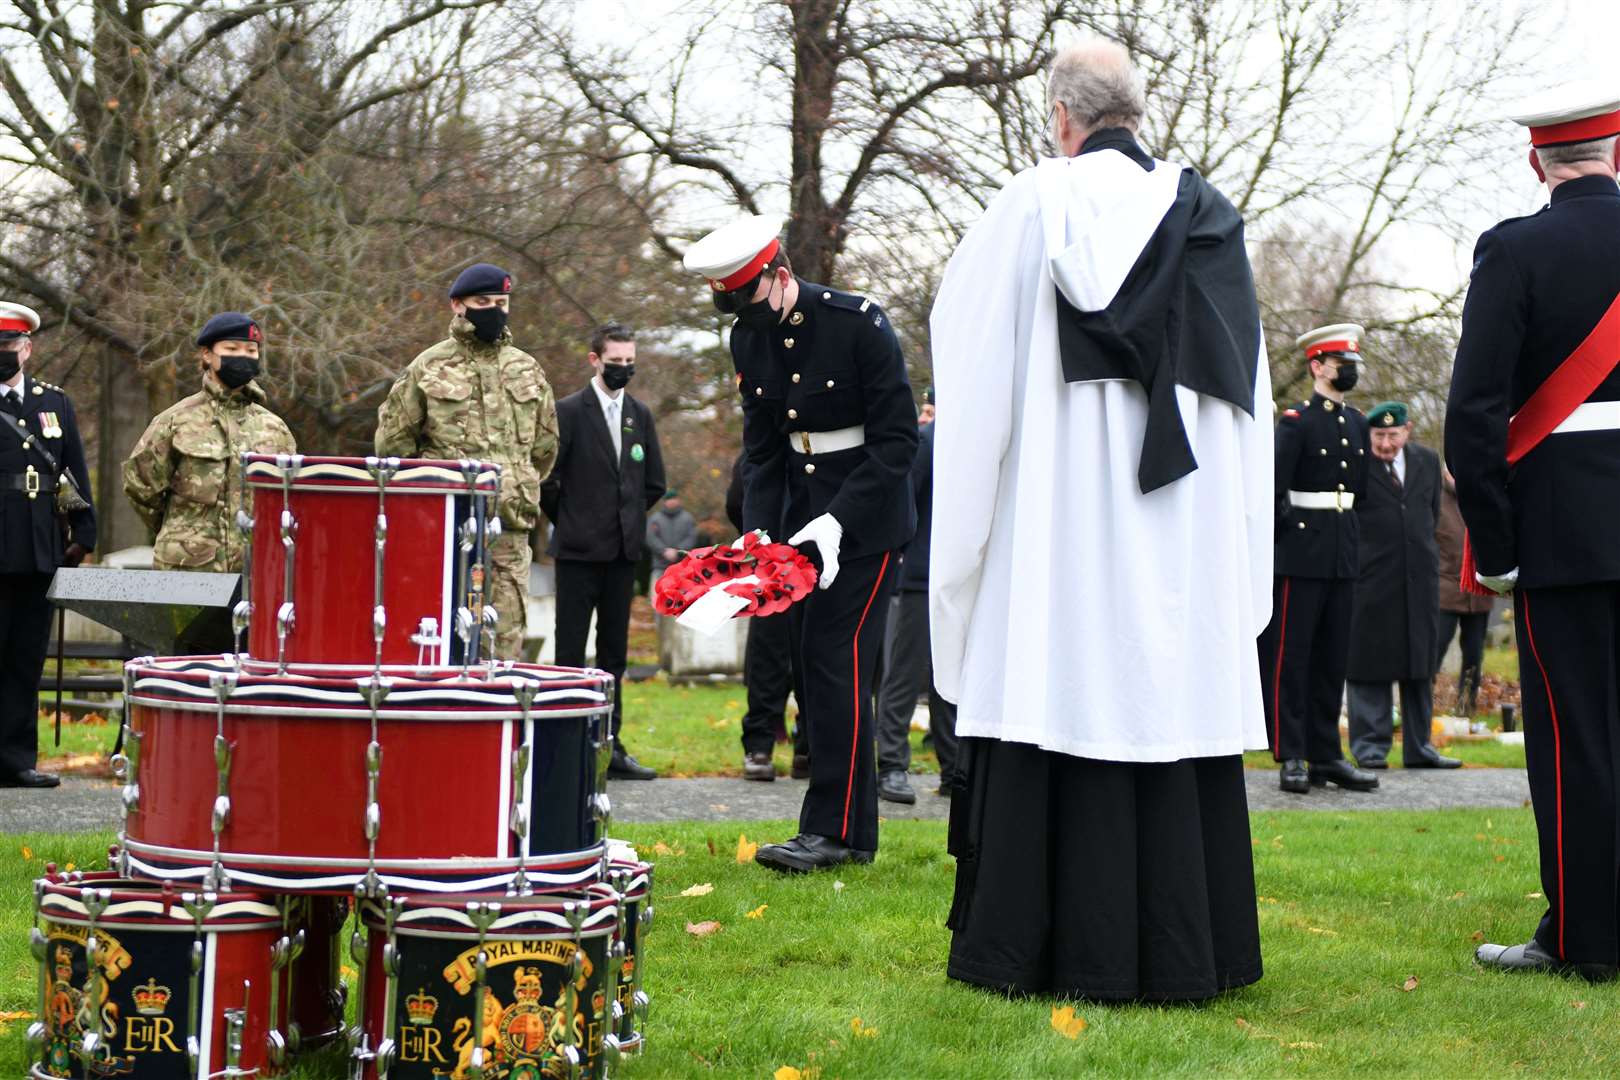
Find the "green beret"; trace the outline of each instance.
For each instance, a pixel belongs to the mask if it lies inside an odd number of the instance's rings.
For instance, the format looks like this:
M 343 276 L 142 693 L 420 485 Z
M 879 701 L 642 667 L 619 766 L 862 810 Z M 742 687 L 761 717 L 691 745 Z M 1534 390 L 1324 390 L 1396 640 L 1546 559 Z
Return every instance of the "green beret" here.
M 1366 414 L 1369 424 L 1375 428 L 1382 427 L 1405 426 L 1408 422 L 1408 407 L 1405 403 L 1397 401 L 1386 401 L 1377 405 Z

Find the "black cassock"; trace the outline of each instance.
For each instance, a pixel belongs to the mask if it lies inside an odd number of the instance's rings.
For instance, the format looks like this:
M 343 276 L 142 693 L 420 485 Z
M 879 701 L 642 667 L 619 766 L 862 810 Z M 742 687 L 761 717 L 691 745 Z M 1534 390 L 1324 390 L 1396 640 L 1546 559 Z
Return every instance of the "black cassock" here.
M 1354 588 L 1347 678 L 1353 681 L 1386 683 L 1404 679 L 1431 678 L 1436 669 L 1438 622 L 1438 551 L 1435 535 L 1441 485 L 1439 459 L 1434 450 L 1409 442 L 1406 447 L 1406 479 L 1398 486 L 1383 461 L 1370 462 L 1366 490 L 1354 510 L 1360 520 L 1359 553 L 1360 572 Z

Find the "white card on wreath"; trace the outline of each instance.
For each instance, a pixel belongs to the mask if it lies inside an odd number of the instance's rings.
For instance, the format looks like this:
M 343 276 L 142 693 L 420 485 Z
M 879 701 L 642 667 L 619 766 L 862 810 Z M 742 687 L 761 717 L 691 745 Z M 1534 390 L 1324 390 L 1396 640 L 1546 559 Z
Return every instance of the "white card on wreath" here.
M 677 617 L 678 624 L 707 636 L 712 636 L 738 612 L 749 606 L 749 600 L 726 591 L 725 586 L 738 583 L 758 584 L 758 577 L 751 575 L 746 577 L 728 580 L 712 587 Z

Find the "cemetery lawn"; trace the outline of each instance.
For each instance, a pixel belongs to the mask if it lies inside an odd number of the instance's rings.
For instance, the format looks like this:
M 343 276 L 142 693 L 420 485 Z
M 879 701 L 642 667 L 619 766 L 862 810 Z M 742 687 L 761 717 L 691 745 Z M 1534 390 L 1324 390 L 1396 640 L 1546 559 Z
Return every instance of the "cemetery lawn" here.
M 1528 810 L 1457 810 L 1441 812 L 1280 812 L 1253 815 L 1252 829 L 1266 976 L 1257 984 L 1202 1005 L 1153 1007 L 1072 1004 L 1079 1024 L 1056 1025 L 1050 999 L 1009 1000 L 944 978 L 952 878 L 942 822 L 886 822 L 876 864 L 802 878 L 780 878 L 737 860 L 738 837 L 782 836 L 783 823 L 626 826 L 621 832 L 658 864 L 654 904 L 657 914 L 646 955 L 652 1004 L 648 1052 L 622 1070 L 628 1080 L 701 1075 L 766 1078 L 785 1065 L 819 1077 L 1254 1075 L 1614 1076 L 1620 1069 L 1620 986 L 1481 971 L 1470 959 L 1477 940 L 1519 941 L 1542 913 L 1533 824 Z M 96 865 L 109 835 L 0 836 L 0 1075 L 17 1076 L 24 1068 L 23 1033 L 37 1005 L 27 938 L 31 878 L 47 859 Z M 307 1059 L 292 1075 L 301 1080 L 334 1080 L 346 1074 L 340 1056 Z M 707 920 L 720 929 L 700 938 L 685 928 Z M 699 884 L 714 887 L 703 895 L 679 895 Z

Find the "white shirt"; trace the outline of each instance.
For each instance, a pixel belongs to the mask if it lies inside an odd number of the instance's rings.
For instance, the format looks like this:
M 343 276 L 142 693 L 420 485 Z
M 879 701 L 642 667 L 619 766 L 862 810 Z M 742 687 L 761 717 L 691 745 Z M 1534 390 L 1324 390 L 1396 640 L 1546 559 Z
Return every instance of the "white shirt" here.
M 613 445 L 616 463 L 622 457 L 622 437 L 621 408 L 624 393 L 622 389 L 615 394 L 611 393 L 604 388 L 599 378 L 593 376 L 591 383 L 601 406 Z
M 1137 470 L 1147 416 L 1146 394 L 1134 381 L 1065 382 L 1058 347 L 1054 263 L 1069 283 L 1064 294 L 1084 310 L 1098 310 L 1115 294 L 1174 198 L 1181 168 L 1161 162 L 1151 174 L 1115 150 L 1102 150 L 1071 159 L 1050 159 L 1014 178 L 965 237 L 948 265 L 931 314 L 934 383 L 944 400 L 970 403 L 935 420 L 934 500 L 953 511 L 933 518 L 929 586 L 935 684 L 944 698 L 958 702 L 957 735 L 996 738 L 1101 761 L 1154 762 L 1234 754 L 1267 746 L 1255 642 L 1271 616 L 1274 515 L 1270 375 L 1263 344 L 1257 357 L 1254 418 L 1227 402 L 1177 387 L 1177 404 L 1199 468 L 1150 494 L 1139 491 Z
M 1398 452 L 1392 463 L 1394 472 L 1403 487 L 1406 481 L 1406 460 L 1403 446 Z

